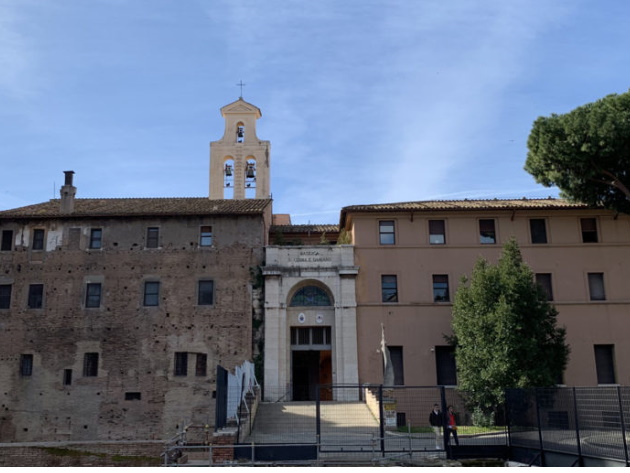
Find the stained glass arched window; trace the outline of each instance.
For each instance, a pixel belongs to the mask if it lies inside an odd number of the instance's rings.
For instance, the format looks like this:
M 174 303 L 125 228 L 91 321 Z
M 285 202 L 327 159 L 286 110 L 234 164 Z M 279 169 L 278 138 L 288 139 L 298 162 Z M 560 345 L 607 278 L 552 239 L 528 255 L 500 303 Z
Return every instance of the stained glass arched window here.
M 298 290 L 291 299 L 290 306 L 294 307 L 299 306 L 331 306 L 331 300 L 327 293 L 321 288 L 314 286 L 305 286 Z

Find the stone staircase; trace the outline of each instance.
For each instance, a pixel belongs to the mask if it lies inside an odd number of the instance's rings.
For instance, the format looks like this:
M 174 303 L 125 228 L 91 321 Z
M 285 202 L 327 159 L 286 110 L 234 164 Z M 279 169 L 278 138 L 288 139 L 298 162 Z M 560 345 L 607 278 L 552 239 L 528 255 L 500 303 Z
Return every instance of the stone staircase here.
M 244 439 L 244 443 L 269 444 L 284 443 L 288 444 L 297 443 L 317 443 L 316 402 L 286 402 L 284 403 L 260 403 L 251 434 Z M 373 433 L 378 433 L 379 426 L 377 421 L 364 403 L 360 401 L 346 402 L 325 401 L 320 403 L 321 427 L 322 439 L 332 436 L 342 438 L 354 435 L 364 436 Z

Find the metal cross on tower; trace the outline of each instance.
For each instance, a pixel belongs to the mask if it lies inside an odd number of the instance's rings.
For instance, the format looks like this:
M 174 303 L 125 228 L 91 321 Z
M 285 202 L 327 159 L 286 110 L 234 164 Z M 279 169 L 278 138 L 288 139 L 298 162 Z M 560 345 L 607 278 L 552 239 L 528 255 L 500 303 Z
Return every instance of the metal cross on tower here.
M 240 86 L 240 96 L 239 98 L 243 99 L 243 86 L 247 85 L 243 83 L 242 80 L 237 84 L 235 85 Z

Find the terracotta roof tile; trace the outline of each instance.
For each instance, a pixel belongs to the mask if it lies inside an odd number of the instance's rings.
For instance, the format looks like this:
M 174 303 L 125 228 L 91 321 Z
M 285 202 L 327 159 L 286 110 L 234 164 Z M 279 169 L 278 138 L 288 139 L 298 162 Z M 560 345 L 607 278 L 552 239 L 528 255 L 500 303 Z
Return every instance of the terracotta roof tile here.
M 339 232 L 339 225 L 325 224 L 304 224 L 300 225 L 272 225 L 270 228 L 270 235 L 278 232 L 285 233 L 314 233 L 318 234 L 325 233 L 335 233 Z
M 473 200 L 469 199 L 461 200 L 447 200 L 394 203 L 363 205 L 357 205 L 344 207 L 341 211 L 350 212 L 412 211 L 455 210 L 505 210 L 528 209 L 550 209 L 589 208 L 589 206 L 579 203 L 573 203 L 563 199 L 555 199 L 551 198 L 543 199 L 511 199 L 507 200 L 497 199 Z
M 0 211 L 0 219 L 7 218 L 47 218 L 108 217 L 149 216 L 199 215 L 260 214 L 271 204 L 271 199 L 215 200 L 204 198 L 113 198 L 111 199 L 75 199 L 74 210 L 71 214 L 60 214 L 60 199 L 53 199 L 47 202 L 8 210 Z
M 531 199 L 524 198 L 520 199 L 474 199 L 423 201 L 349 206 L 342 208 L 340 218 L 340 226 L 345 228 L 348 214 L 357 213 L 402 212 L 425 211 L 423 212 L 464 211 L 528 210 L 536 209 L 541 210 L 554 210 L 585 209 L 594 208 L 585 204 L 572 202 L 564 199 L 547 198 L 543 199 Z

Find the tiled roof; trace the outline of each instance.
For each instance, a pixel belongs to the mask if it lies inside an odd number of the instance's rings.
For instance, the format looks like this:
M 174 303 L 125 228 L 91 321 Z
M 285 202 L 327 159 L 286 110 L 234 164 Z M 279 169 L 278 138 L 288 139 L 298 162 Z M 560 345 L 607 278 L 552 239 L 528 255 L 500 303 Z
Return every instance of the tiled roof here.
M 519 199 L 501 200 L 497 199 L 475 200 L 466 199 L 460 200 L 426 201 L 397 203 L 362 205 L 357 205 L 344 207 L 341 211 L 350 212 L 370 212 L 393 211 L 409 211 L 416 210 L 420 211 L 445 210 L 506 210 L 529 209 L 561 209 L 578 208 L 583 209 L 589 206 L 579 203 L 573 203 L 563 199 L 546 198 L 546 199 L 524 199 Z
M 587 209 L 593 207 L 580 203 L 576 203 L 563 199 L 548 198 L 542 199 L 531 199 L 524 198 L 520 199 L 479 199 L 424 201 L 412 202 L 377 204 L 348 206 L 341 209 L 341 227 L 345 226 L 347 215 L 353 213 L 403 212 L 424 211 L 428 212 L 437 211 L 469 211 L 492 210 L 552 210 Z
M 330 224 L 303 224 L 301 225 L 272 225 L 270 228 L 270 233 L 273 234 L 278 232 L 285 233 L 313 233 L 317 234 L 326 233 L 339 233 L 339 226 Z
M 60 214 L 60 208 L 61 200 L 53 199 L 47 202 L 9 210 L 0 211 L 0 219 L 7 218 L 56 218 L 60 217 L 71 218 L 84 217 L 165 216 L 188 215 L 218 215 L 245 214 L 253 215 L 263 213 L 264 209 L 271 203 L 271 199 L 215 200 L 204 198 L 114 198 L 110 199 L 74 199 L 74 211 L 70 214 Z

